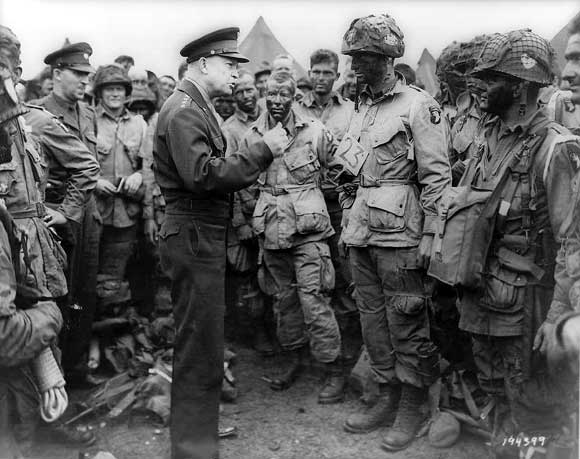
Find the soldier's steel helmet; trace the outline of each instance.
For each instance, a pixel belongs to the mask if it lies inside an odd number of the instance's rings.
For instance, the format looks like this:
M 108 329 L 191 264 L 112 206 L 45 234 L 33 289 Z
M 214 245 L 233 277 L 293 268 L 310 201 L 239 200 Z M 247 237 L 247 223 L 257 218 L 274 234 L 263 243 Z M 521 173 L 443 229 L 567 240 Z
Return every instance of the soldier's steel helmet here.
M 478 35 L 468 42 L 461 44 L 461 49 L 455 61 L 454 65 L 458 70 L 464 73 L 471 73 L 477 62 L 483 48 L 488 41 L 498 35 L 495 33 L 490 35 Z
M 151 109 L 155 109 L 157 101 L 154 93 L 148 88 L 136 88 L 132 93 L 130 98 L 128 98 L 126 104 L 128 108 L 132 108 L 133 104 L 139 103 L 143 103 L 148 105 Z
M 11 56 L 13 61 L 16 65 L 20 65 L 20 53 L 21 45 L 17 37 L 10 28 L 0 25 L 0 48 L 5 49 L 9 52 Z
M 93 90 L 96 95 L 103 87 L 108 85 L 119 84 L 124 86 L 126 90 L 126 97 L 130 96 L 132 91 L 132 83 L 130 78 L 122 68 L 115 64 L 108 65 L 102 66 L 98 68 L 93 81 Z
M 350 25 L 344 36 L 341 50 L 342 54 L 349 55 L 362 52 L 371 53 L 396 58 L 403 56 L 405 48 L 404 40 L 404 36 L 393 18 L 386 14 L 379 14 L 355 19 Z
M 522 29 L 494 36 L 488 40 L 483 48 L 473 71 L 473 75 L 480 78 L 488 72 L 497 72 L 544 86 L 550 84 L 553 79 L 553 64 L 555 52 L 547 40 L 534 33 L 529 29 Z
M 465 44 L 454 41 L 446 46 L 442 51 L 436 62 L 436 74 L 440 80 L 445 79 L 446 72 L 447 73 L 457 72 L 455 65 L 461 52 L 462 46 Z

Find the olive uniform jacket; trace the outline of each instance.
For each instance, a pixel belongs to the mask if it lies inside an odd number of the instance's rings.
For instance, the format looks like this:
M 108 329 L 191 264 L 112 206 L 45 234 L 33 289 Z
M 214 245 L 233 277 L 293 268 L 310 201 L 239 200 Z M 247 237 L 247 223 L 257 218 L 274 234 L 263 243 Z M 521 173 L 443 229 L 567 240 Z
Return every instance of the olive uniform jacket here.
M 177 209 L 197 211 L 213 215 L 229 215 L 229 193 L 242 189 L 255 182 L 261 171 L 265 170 L 273 160 L 272 152 L 261 139 L 254 144 L 247 155 L 233 154 L 225 158 L 226 142 L 209 101 L 207 94 L 202 94 L 199 87 L 192 81 L 185 78 L 164 104 L 159 116 L 155 138 L 156 146 L 154 150 L 155 176 L 165 198 L 167 212 Z

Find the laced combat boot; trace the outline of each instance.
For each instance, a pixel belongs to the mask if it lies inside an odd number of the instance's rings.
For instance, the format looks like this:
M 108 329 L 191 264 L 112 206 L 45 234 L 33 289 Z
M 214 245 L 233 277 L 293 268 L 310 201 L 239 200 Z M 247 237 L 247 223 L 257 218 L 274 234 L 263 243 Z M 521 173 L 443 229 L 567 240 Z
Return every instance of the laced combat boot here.
M 305 365 L 305 352 L 304 347 L 300 349 L 292 350 L 288 352 L 290 364 L 287 370 L 280 376 L 271 378 L 270 389 L 280 391 L 288 389 L 295 381 L 303 370 Z
M 395 421 L 392 427 L 386 433 L 381 444 L 382 448 L 388 451 L 397 451 L 406 448 L 412 441 L 415 437 L 421 425 L 426 419 L 426 415 L 421 411 L 422 405 L 425 401 L 427 397 L 427 388 L 420 389 L 407 384 L 403 384 L 399 404 Z
M 392 385 L 381 385 L 381 392 L 376 402 L 372 405 L 368 406 L 361 412 L 355 413 L 348 417 L 343 426 L 344 430 L 350 433 L 368 433 L 373 431 L 380 427 L 389 425 L 394 419 L 397 405 L 399 401 L 400 393 L 400 387 Z
M 342 402 L 344 398 L 345 380 L 343 368 L 340 357 L 333 362 L 325 364 L 326 370 L 326 377 L 323 386 L 318 395 L 318 403 L 323 404 L 332 404 Z

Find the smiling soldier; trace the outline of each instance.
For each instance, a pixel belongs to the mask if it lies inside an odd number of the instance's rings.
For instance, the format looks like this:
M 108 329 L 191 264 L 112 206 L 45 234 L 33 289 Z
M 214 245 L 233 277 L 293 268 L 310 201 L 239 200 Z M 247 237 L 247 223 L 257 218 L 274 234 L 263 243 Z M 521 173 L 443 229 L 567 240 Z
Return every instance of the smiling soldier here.
M 124 70 L 115 65 L 108 65 L 99 68 L 94 78 L 94 93 L 100 101 L 96 109 L 98 128 L 97 147 L 101 173 L 96 187 L 98 209 L 103 222 L 103 230 L 100 243 L 99 273 L 97 287 L 97 293 L 101 306 L 124 303 L 130 299 L 130 293 L 125 276 L 127 264 L 133 252 L 137 238 L 137 224 L 141 214 L 141 201 L 145 194 L 142 169 L 147 126 L 141 115 L 134 115 L 125 108 L 126 98 L 131 94 L 132 86 L 131 81 Z

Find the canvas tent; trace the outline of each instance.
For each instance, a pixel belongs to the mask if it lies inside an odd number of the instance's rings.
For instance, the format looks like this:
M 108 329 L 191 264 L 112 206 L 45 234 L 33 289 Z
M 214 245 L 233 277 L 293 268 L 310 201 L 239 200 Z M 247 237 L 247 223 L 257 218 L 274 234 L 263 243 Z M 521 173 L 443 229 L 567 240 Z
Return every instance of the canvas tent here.
M 246 37 L 244 38 L 239 47 L 241 53 L 250 59 L 249 63 L 243 65 L 243 67 L 253 73 L 265 61 L 271 64 L 273 60 L 277 55 L 284 54 L 291 55 L 278 40 L 266 23 L 261 15 Z M 294 68 L 297 78 L 308 75 L 302 66 L 295 61 Z
M 556 52 L 556 60 L 558 68 L 556 70 L 560 73 L 564 68 L 566 61 L 564 55 L 565 50 L 567 43 L 569 35 L 569 29 L 572 22 L 580 18 L 580 11 L 570 20 L 571 21 L 555 35 L 550 42 Z
M 433 96 L 435 96 L 439 90 L 439 82 L 436 76 L 436 60 L 425 47 L 417 64 L 416 77 L 417 84 L 421 85 L 427 92 Z

